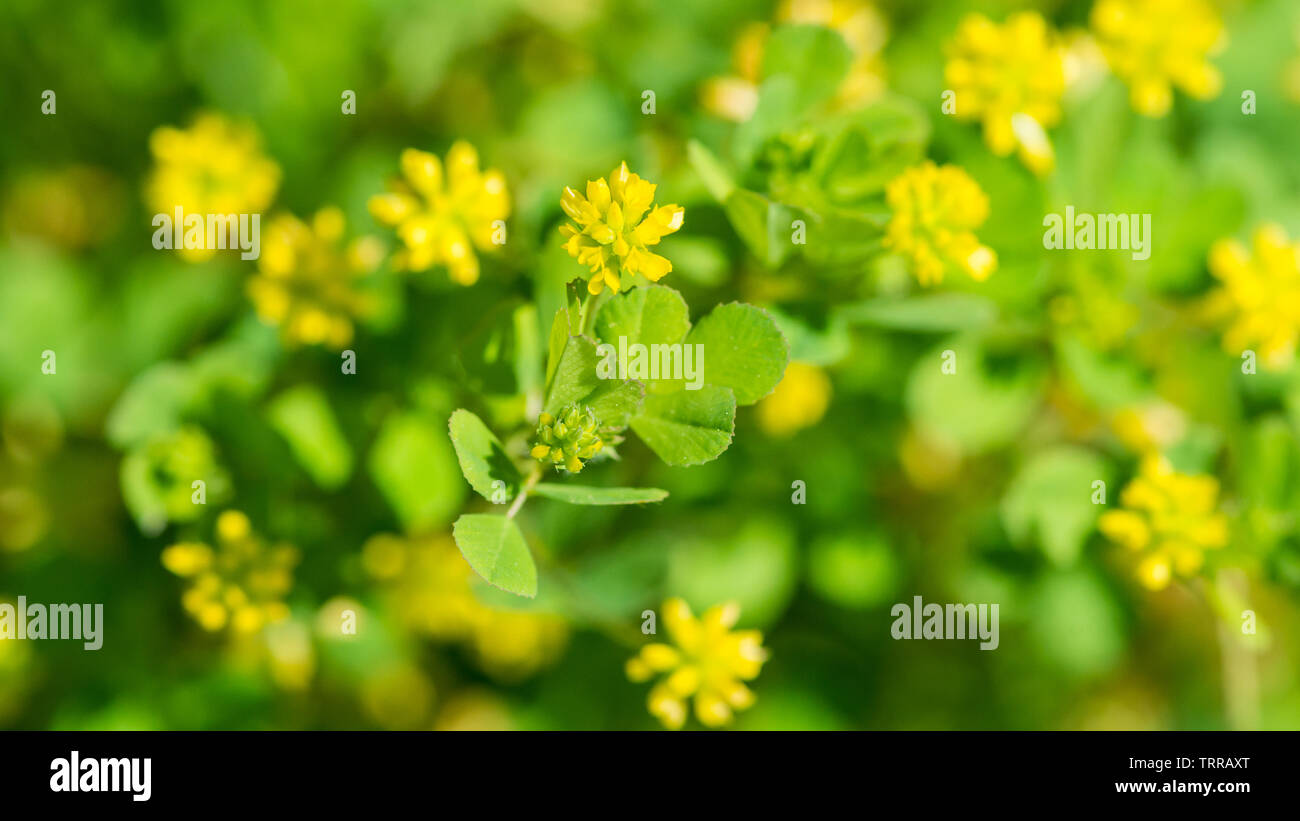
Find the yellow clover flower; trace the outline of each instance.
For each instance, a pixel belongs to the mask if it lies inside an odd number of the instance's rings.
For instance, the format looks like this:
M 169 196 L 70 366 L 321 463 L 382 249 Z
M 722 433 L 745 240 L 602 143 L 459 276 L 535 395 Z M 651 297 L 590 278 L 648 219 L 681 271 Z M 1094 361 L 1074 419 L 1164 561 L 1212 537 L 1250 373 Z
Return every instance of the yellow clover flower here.
M 505 242 L 504 220 L 510 215 L 511 203 L 504 175 L 497 169 L 480 170 L 478 152 L 468 142 L 458 141 L 449 148 L 444 164 L 433 154 L 412 148 L 403 151 L 399 160 L 403 178 L 390 183 L 390 192 L 372 197 L 368 203 L 371 214 L 382 224 L 395 228 L 406 249 L 395 257 L 396 267 L 419 272 L 438 265 L 445 266 L 452 280 L 462 285 L 473 285 L 480 276 L 480 263 L 474 249 L 490 252 Z
M 756 697 L 741 681 L 755 679 L 769 654 L 762 644 L 762 633 L 756 630 L 731 631 L 741 615 L 739 605 L 733 602 L 712 607 L 696 620 L 685 600 L 672 597 L 662 607 L 662 622 L 676 647 L 662 643 L 647 644 L 626 666 L 626 674 L 633 682 L 644 682 L 661 673 L 665 676 L 651 690 L 648 700 L 649 712 L 670 729 L 680 729 L 686 721 L 686 700 L 693 697 L 696 717 L 706 726 L 717 727 L 730 722 L 734 711 L 751 707 Z
M 324 344 L 341 351 L 352 339 L 354 331 L 353 320 L 369 312 L 369 302 L 355 287 L 357 278 L 374 270 L 380 262 L 382 249 L 374 237 L 357 238 L 344 246 L 341 242 L 345 227 L 345 218 L 340 208 L 328 207 L 317 212 L 309 225 L 291 214 L 278 215 L 268 224 L 259 262 L 259 273 L 249 279 L 246 290 L 262 322 L 280 327 L 282 336 L 288 344 Z
M 1168 461 L 1155 453 L 1142 458 L 1139 474 L 1123 489 L 1120 499 L 1125 509 L 1105 512 L 1099 519 L 1098 526 L 1102 533 L 1113 542 L 1145 555 L 1137 567 L 1138 580 L 1148 589 L 1157 590 L 1165 588 L 1174 576 L 1190 577 L 1202 567 L 1205 550 L 1224 548 L 1229 538 L 1227 517 L 1217 510 L 1218 481 L 1210 475 L 1187 475 L 1175 471 Z
M 905 171 L 886 185 L 886 200 L 893 214 L 886 230 L 884 245 L 908 258 L 920 283 L 924 286 L 939 283 L 948 267 L 955 267 L 978 281 L 984 281 L 997 268 L 997 256 L 991 248 L 980 244 L 973 231 L 986 220 L 989 212 L 989 200 L 979 186 L 963 169 L 952 165 L 939 166 L 927 161 Z
M 676 232 L 683 223 L 685 209 L 675 204 L 652 207 L 657 186 L 630 172 L 624 161 L 609 177 L 587 182 L 585 197 L 570 187 L 565 187 L 561 200 L 562 209 L 578 226 L 562 225 L 560 231 L 566 238 L 564 249 L 592 272 L 587 288 L 592 295 L 599 294 L 606 287 L 615 292 L 619 291 L 625 275 L 640 274 L 651 281 L 657 281 L 673 269 L 669 259 L 646 250 L 667 235 Z
M 279 166 L 263 155 L 259 136 L 251 126 L 236 123 L 218 114 L 205 113 L 197 116 L 190 128 L 159 127 L 150 135 L 150 147 L 156 164 L 146 184 L 146 200 L 150 208 L 171 218 L 178 206 L 188 215 L 261 213 L 270 205 L 280 182 Z M 177 248 L 186 260 L 198 262 L 214 256 L 214 248 Z
M 783 377 L 773 393 L 759 402 L 756 409 L 759 425 L 768 435 L 780 437 L 790 436 L 798 431 L 816 424 L 822 419 L 829 405 L 832 391 L 831 382 L 825 371 L 814 365 L 793 361 L 787 367 Z
M 1212 246 L 1209 256 L 1209 270 L 1224 286 L 1213 296 L 1222 311 L 1234 317 L 1223 338 L 1223 347 L 1234 355 L 1252 349 L 1271 370 L 1281 368 L 1293 361 L 1300 332 L 1300 242 L 1290 242 L 1282 227 L 1266 223 L 1255 231 L 1251 251 L 1235 239 L 1220 240 Z
M 216 525 L 217 550 L 204 543 L 184 542 L 173 544 L 164 550 L 161 557 L 164 567 L 176 575 L 191 581 L 182 598 L 182 606 L 206 631 L 217 632 L 229 626 L 235 633 L 247 635 L 258 632 L 267 624 L 281 621 L 288 617 L 289 611 L 283 600 L 293 585 L 292 569 L 299 559 L 296 549 L 287 545 L 268 546 L 253 533 L 247 516 L 240 511 L 228 510 L 219 515 Z
M 1018 147 L 1021 161 L 1036 174 L 1047 174 L 1054 165 L 1054 151 L 1045 131 L 1061 119 L 1060 101 L 1065 89 L 1065 49 L 1042 16 L 1035 12 L 1014 13 L 1000 26 L 981 14 L 969 14 L 960 23 L 953 39 L 947 44 L 946 84 L 955 94 L 955 118 L 982 121 L 985 142 L 997 156 L 1007 156 Z
M 1222 87 L 1222 75 L 1206 58 L 1223 49 L 1225 34 L 1222 22 L 1212 5 L 1204 0 L 1098 0 L 1091 11 L 1091 26 L 1096 33 L 1102 50 L 1113 71 L 1129 85 L 1131 105 L 1141 114 L 1152 117 L 1164 116 L 1172 106 L 1172 85 L 1199 99 L 1208 99 L 1217 95 Z

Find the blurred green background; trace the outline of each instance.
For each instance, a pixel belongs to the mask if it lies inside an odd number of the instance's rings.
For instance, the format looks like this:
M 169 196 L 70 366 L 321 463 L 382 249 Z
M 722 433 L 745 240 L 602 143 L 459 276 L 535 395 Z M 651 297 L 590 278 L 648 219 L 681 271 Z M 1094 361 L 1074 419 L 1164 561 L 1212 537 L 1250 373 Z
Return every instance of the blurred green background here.
M 1061 31 L 1086 30 L 1091 2 L 879 2 L 864 40 L 843 37 L 861 95 L 816 110 L 750 113 L 759 84 L 788 72 L 797 89 L 842 82 L 816 76 L 833 58 L 754 67 L 753 27 L 839 21 L 819 11 L 761 2 L 537 0 L 53 4 L 10 0 L 0 10 L 0 208 L 0 600 L 104 603 L 104 649 L 85 653 L 76 642 L 0 642 L 0 727 L 68 729 L 453 728 L 653 728 L 644 685 L 628 682 L 622 666 L 643 642 L 640 613 L 678 595 L 699 609 L 735 599 L 772 653 L 736 728 L 1300 728 L 1299 372 L 1294 366 L 1247 376 L 1195 308 L 1214 283 L 1205 263 L 1211 243 L 1271 220 L 1300 235 L 1300 158 L 1295 149 L 1299 7 L 1285 0 L 1224 3 L 1223 94 L 1203 102 L 1179 94 L 1169 116 L 1150 120 L 1131 111 L 1123 82 L 1101 70 L 1068 89 L 1063 122 L 1051 130 L 1058 169 L 1043 179 L 987 150 L 977 125 L 941 115 L 945 43 L 965 13 L 1037 9 Z M 599 481 L 668 489 L 666 502 L 642 508 L 580 508 L 535 499 L 520 517 L 543 571 L 539 598 L 519 601 L 478 584 L 449 540 L 452 520 L 487 506 L 462 479 L 446 432 L 449 413 L 465 406 L 497 428 L 519 419 L 515 309 L 534 303 L 545 329 L 580 267 L 560 249 L 560 190 L 606 174 L 622 160 L 687 210 L 685 227 L 661 246 L 695 318 L 735 298 L 768 307 L 786 332 L 795 362 L 777 396 L 737 414 L 735 443 L 715 462 L 669 469 L 632 439 Z M 340 206 L 351 231 L 394 240 L 366 211 L 409 145 L 442 155 L 460 138 L 506 176 L 513 202 L 508 243 L 471 288 L 385 266 L 372 279 L 380 310 L 356 329 L 357 374 L 342 376 L 336 350 L 287 345 L 255 316 L 243 289 L 256 264 L 228 254 L 195 264 L 150 245 L 150 135 L 161 126 L 185 127 L 202 110 L 252 124 L 282 176 L 271 214 Z M 1154 440 L 1183 471 L 1217 476 L 1233 539 L 1197 577 L 1151 593 L 1135 581 L 1131 560 L 1096 531 L 1091 482 L 1107 481 L 1111 507 L 1138 464 L 1141 439 Z M 872 238 L 883 182 L 922 155 L 966 169 L 991 198 L 991 217 L 977 233 L 1001 258 L 987 283 L 952 277 L 928 295 Z M 159 562 L 170 543 L 211 539 L 214 518 L 227 507 L 245 511 L 260 534 L 299 549 L 287 620 L 241 640 L 202 630 L 181 607 L 185 584 Z M 852 133 L 865 199 L 834 205 L 846 222 L 799 254 L 764 250 L 710 194 L 691 140 L 762 196 L 812 210 L 834 197 L 799 165 L 830 134 Z M 1156 248 L 1148 264 L 1121 254 L 1044 251 L 1041 216 L 1071 203 L 1080 211 L 1153 212 Z M 890 607 L 917 594 L 929 602 L 1000 602 L 1000 646 L 890 639 Z M 173 482 L 197 464 L 216 480 L 197 520 Z M 959 377 L 940 379 L 939 351 L 962 350 Z M 338 614 L 358 612 L 358 635 L 338 636 Z M 1258 113 L 1242 115 L 1241 89 L 1257 93 Z M 57 114 L 41 114 L 43 90 L 57 91 Z M 57 352 L 57 374 L 41 373 L 42 351 Z M 1258 633 L 1241 634 L 1244 609 L 1257 613 Z M 340 112 L 343 90 L 356 92 L 356 115 Z M 201 443 L 165 465 L 188 433 Z M 806 504 L 791 503 L 793 482 L 806 482 Z

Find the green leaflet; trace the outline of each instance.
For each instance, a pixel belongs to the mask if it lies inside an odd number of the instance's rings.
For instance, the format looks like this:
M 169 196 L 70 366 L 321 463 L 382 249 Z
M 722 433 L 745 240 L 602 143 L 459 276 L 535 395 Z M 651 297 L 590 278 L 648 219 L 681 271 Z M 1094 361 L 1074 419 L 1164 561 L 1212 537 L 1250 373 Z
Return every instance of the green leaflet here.
M 772 392 L 781 379 L 788 361 L 788 346 L 785 338 L 769 314 L 760 308 L 742 303 L 730 303 L 716 308 L 695 326 L 686 337 L 686 343 L 702 345 L 704 381 L 708 384 L 732 388 L 737 405 L 750 405 Z
M 697 391 L 680 391 L 672 394 L 648 396 L 639 415 L 631 421 L 631 428 L 659 457 L 671 466 L 687 466 L 699 464 L 717 458 L 730 444 L 734 431 L 735 397 L 730 388 L 707 385 Z
M 543 483 L 535 486 L 531 492 L 544 497 L 577 505 L 611 505 L 636 504 L 661 501 L 669 496 L 667 491 L 655 488 L 597 487 Z
M 484 498 L 498 504 L 514 498 L 518 491 L 521 480 L 520 474 L 505 452 L 499 440 L 475 414 L 463 409 L 459 409 L 450 416 L 449 431 L 462 473 L 471 486 Z
M 461 507 L 465 498 L 464 486 L 460 480 L 455 452 L 440 421 L 420 413 L 408 412 L 394 415 L 386 419 L 368 457 L 368 467 L 372 479 L 408 531 L 417 531 L 445 525 Z
M 335 490 L 342 486 L 350 476 L 353 468 L 353 455 L 324 394 L 319 388 L 311 385 L 301 385 L 282 392 L 270 403 L 267 412 L 271 425 L 285 438 L 298 462 L 319 486 L 327 490 Z
M 465 559 L 476 572 L 489 583 L 505 591 L 530 598 L 535 597 L 537 592 L 537 573 L 535 564 L 522 534 L 514 520 L 503 515 L 485 514 L 464 514 L 453 525 L 453 537 Z

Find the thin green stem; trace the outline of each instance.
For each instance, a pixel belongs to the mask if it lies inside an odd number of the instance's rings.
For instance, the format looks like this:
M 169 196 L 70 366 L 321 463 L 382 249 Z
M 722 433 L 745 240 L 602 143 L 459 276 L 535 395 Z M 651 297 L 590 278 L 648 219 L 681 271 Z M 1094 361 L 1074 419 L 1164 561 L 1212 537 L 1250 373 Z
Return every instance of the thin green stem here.
M 540 480 L 542 473 L 542 469 L 540 464 L 536 464 L 517 494 L 506 514 L 507 518 L 513 518 L 522 507 L 530 491 Z

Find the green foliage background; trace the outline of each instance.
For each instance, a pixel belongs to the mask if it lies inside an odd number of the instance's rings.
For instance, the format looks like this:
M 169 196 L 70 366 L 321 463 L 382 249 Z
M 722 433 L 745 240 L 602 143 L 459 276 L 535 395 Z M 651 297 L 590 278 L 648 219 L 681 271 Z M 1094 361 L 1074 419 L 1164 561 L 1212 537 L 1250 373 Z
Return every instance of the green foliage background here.
M 1226 4 L 1225 92 L 1208 103 L 1180 99 L 1164 120 L 1137 117 L 1114 76 L 1068 104 L 1054 138 L 1059 169 L 1044 181 L 986 150 L 976 127 L 940 115 L 944 41 L 969 9 L 1001 18 L 1020 3 L 882 2 L 892 33 L 884 54 L 891 97 L 849 117 L 824 112 L 844 45 L 829 29 L 778 30 L 766 71 L 776 86 L 747 125 L 730 125 L 700 107 L 700 84 L 730 70 L 730 46 L 744 23 L 773 19 L 769 3 L 533 0 L 57 4 L 9 0 L 0 11 L 0 181 L 6 227 L 0 238 L 0 537 L 0 596 L 105 604 L 105 648 L 89 654 L 72 642 L 32 642 L 21 660 L 0 656 L 0 728 L 342 728 L 449 725 L 471 703 L 501 724 L 531 728 L 652 728 L 643 686 L 625 681 L 622 664 L 640 644 L 640 612 L 678 594 L 698 608 L 736 598 L 773 653 L 738 728 L 1300 728 L 1300 551 L 1294 506 L 1300 487 L 1300 372 L 1246 375 L 1189 307 L 1212 283 L 1204 262 L 1211 242 L 1271 219 L 1300 234 L 1300 107 L 1282 94 L 1282 67 L 1297 55 L 1297 7 L 1283 0 Z M 670 469 L 632 438 L 599 483 L 668 490 L 660 504 L 584 508 L 536 498 L 520 517 L 534 551 L 545 558 L 535 602 L 478 590 L 489 606 L 557 612 L 570 625 L 567 646 L 539 673 L 514 682 L 486 674 L 462 649 L 408 633 L 359 567 L 360 547 L 376 532 L 446 533 L 461 513 L 491 511 L 464 481 L 446 432 L 452 411 L 468 407 L 496 430 L 518 421 L 526 374 L 511 355 L 564 304 L 564 285 L 583 270 L 559 248 L 560 190 L 607 173 L 622 159 L 687 211 L 685 228 L 662 244 L 694 320 L 735 299 L 776 313 L 797 360 L 827 367 L 835 394 L 823 421 L 787 439 L 766 435 L 750 407 L 738 411 L 734 444 L 716 461 Z M 276 206 L 304 215 L 334 202 L 355 228 L 384 235 L 365 210 L 408 145 L 440 153 L 463 138 L 506 175 L 515 204 L 507 248 L 469 289 L 432 275 L 387 278 L 388 311 L 357 335 L 358 374 L 340 376 L 338 356 L 322 349 L 287 350 L 254 318 L 242 290 L 252 265 L 229 257 L 196 266 L 150 248 L 150 217 L 140 196 L 151 132 L 205 108 L 251 119 L 284 175 Z M 185 422 L 207 431 L 228 474 L 227 503 L 304 553 L 288 604 L 308 626 L 326 601 L 345 595 L 365 607 L 360 640 L 337 646 L 313 633 L 315 671 L 306 689 L 285 691 L 262 668 L 237 663 L 180 610 L 181 584 L 159 564 L 160 550 L 185 534 L 209 533 L 210 519 L 148 535 L 128 504 L 121 463 L 136 444 Z M 1217 475 L 1235 538 L 1204 579 L 1154 595 L 1140 589 L 1125 558 L 1095 532 L 1090 482 L 1106 479 L 1112 504 L 1136 459 L 1095 421 L 1129 405 L 1158 399 L 1180 408 L 1189 427 L 1170 455 L 1185 469 Z M 992 215 L 979 234 L 1001 257 L 992 279 L 922 291 L 879 247 L 883 182 L 922 155 L 963 166 L 991 196 Z M 1149 262 L 1042 250 L 1041 217 L 1072 203 L 1080 211 L 1154 213 L 1156 248 Z M 1001 648 L 981 653 L 973 643 L 892 641 L 889 606 L 917 595 L 934 602 L 1000 602 Z M 920 426 L 952 436 L 962 457 L 952 482 L 920 488 L 899 460 L 909 432 Z M 398 666 L 416 674 L 433 695 L 409 722 L 366 707 L 366 672 Z M 72 204 L 23 192 L 72 166 L 93 167 Z M 1089 2 L 1036 4 L 1059 27 L 1086 25 Z M 784 226 L 812 214 L 808 247 L 794 254 Z M 1054 323 L 1048 305 L 1064 294 L 1081 307 L 1075 322 Z M 940 378 L 939 351 L 960 351 L 959 377 Z M 1240 636 L 1240 610 L 1258 613 L 1260 635 Z M 1117 337 L 1106 329 L 1122 307 L 1138 318 Z M 40 93 L 57 90 L 57 116 L 40 115 Z M 357 115 L 340 115 L 341 90 L 357 91 Z M 58 351 L 58 376 L 40 374 L 44 349 Z M 1240 89 L 1258 93 L 1258 114 L 1241 114 Z M 807 483 L 807 505 L 790 504 L 793 481 Z M 657 113 L 641 114 L 644 89 L 656 92 Z

